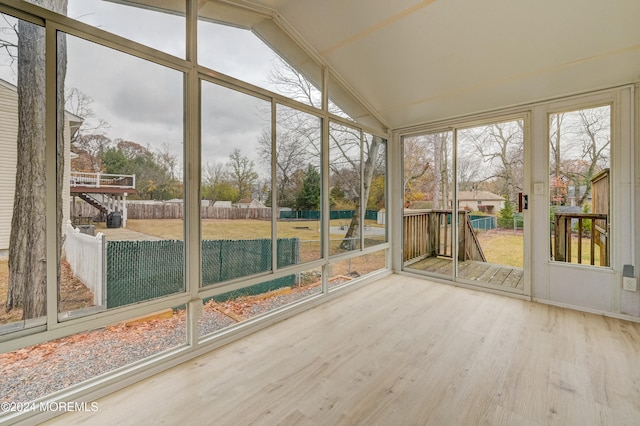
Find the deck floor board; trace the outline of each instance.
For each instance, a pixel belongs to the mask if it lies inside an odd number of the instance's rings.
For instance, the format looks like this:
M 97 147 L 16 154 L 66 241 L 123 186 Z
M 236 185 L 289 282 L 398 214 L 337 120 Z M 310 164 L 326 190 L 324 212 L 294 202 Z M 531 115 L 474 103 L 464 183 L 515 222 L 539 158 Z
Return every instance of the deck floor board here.
M 491 284 L 501 286 L 506 288 L 524 290 L 523 270 L 520 268 L 475 261 L 464 261 L 458 263 L 458 277 L 463 279 Z M 452 274 L 453 261 L 449 258 L 437 257 L 426 258 L 405 267 L 409 270 L 417 270 L 441 274 Z

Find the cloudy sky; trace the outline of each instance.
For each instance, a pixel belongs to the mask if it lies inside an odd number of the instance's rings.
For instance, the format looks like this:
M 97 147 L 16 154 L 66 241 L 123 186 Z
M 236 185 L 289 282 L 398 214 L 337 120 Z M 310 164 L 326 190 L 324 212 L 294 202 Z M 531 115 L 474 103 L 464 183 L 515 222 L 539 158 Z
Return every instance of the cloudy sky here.
M 66 86 L 76 88 L 92 99 L 91 108 L 96 118 L 106 121 L 110 127 L 102 130 L 109 138 L 129 140 L 158 150 L 166 146 L 181 158 L 183 137 L 183 75 L 179 72 L 69 35 L 68 40 L 68 60 Z M 202 107 L 203 163 L 226 162 L 229 154 L 236 146 L 259 165 L 255 144 L 263 129 L 269 126 L 269 118 L 263 101 L 203 82 Z M 68 15 L 84 22 L 182 58 L 185 54 L 185 26 L 184 17 L 150 11 L 99 0 L 69 0 Z M 200 63 L 224 73 L 260 86 L 270 88 L 265 77 L 275 62 L 275 54 L 249 31 L 201 21 L 199 25 L 199 53 Z M 0 77 L 15 82 L 7 63 L 5 53 L 0 51 Z M 7 26 L 3 18 L 0 26 Z

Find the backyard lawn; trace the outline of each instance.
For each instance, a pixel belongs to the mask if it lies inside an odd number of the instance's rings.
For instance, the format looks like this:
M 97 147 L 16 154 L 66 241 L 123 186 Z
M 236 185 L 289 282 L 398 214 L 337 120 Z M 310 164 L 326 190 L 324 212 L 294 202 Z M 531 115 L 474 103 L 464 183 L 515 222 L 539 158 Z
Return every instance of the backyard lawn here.
M 202 238 L 206 240 L 225 239 L 240 239 L 271 238 L 271 221 L 245 219 L 237 220 L 202 219 Z M 183 239 L 183 221 L 178 219 L 149 219 L 145 220 L 131 219 L 127 221 L 127 228 L 135 231 L 165 239 Z M 320 221 L 279 221 L 277 226 L 278 238 L 290 238 L 297 237 L 304 241 L 320 240 Z M 348 221 L 341 219 L 331 221 L 330 226 L 334 228 L 348 225 Z M 102 222 L 97 228 L 103 232 L 108 230 Z M 339 239 L 346 231 L 341 234 L 332 234 L 331 239 Z M 373 226 L 368 223 L 367 226 Z
M 486 259 L 488 263 L 498 264 L 522 268 L 524 263 L 523 236 L 522 231 L 505 230 L 496 229 L 484 232 L 477 233 L 479 241 Z
M 524 263 L 523 236 L 522 231 L 518 231 L 495 229 L 494 230 L 478 233 L 477 236 L 488 263 L 500 264 L 505 265 L 522 268 Z M 590 238 L 582 237 L 582 264 L 588 265 L 590 262 L 589 258 L 590 252 Z M 571 263 L 578 264 L 578 242 L 574 235 L 571 242 L 571 250 L 572 256 Z M 600 265 L 600 256 L 599 247 L 596 245 L 594 257 L 594 265 Z

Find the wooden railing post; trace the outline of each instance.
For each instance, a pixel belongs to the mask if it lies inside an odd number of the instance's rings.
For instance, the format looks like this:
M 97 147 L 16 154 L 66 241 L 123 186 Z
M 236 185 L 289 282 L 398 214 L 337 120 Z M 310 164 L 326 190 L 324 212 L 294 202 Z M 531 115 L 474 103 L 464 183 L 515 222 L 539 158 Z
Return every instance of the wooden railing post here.
M 591 230 L 589 252 L 589 265 L 595 265 L 595 249 L 596 243 L 599 247 L 600 266 L 608 266 L 609 262 L 608 255 L 608 215 L 604 214 L 590 213 L 555 213 L 553 256 L 553 260 L 563 262 L 582 264 L 584 252 L 583 247 L 583 236 L 585 228 L 584 220 L 589 221 Z M 577 220 L 577 260 L 572 260 L 572 236 L 573 234 L 572 223 L 573 218 Z

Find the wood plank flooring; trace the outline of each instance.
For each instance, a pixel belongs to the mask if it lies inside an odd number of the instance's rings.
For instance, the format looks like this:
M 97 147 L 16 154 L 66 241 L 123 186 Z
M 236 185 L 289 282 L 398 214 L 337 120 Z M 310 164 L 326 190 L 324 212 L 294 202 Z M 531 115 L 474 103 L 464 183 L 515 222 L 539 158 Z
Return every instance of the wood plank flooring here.
M 473 281 L 485 282 L 509 288 L 524 290 L 524 285 L 523 272 L 522 268 L 517 268 L 475 261 L 465 261 L 458 264 L 458 277 Z M 453 273 L 453 263 L 450 258 L 436 257 L 432 257 L 423 259 L 406 266 L 406 269 L 432 272 L 451 276 Z
M 632 425 L 640 424 L 640 324 L 544 305 L 395 274 L 207 354 L 98 400 L 99 410 L 93 413 L 70 413 L 52 420 L 50 424 L 132 425 L 145 424 L 284 425 Z

